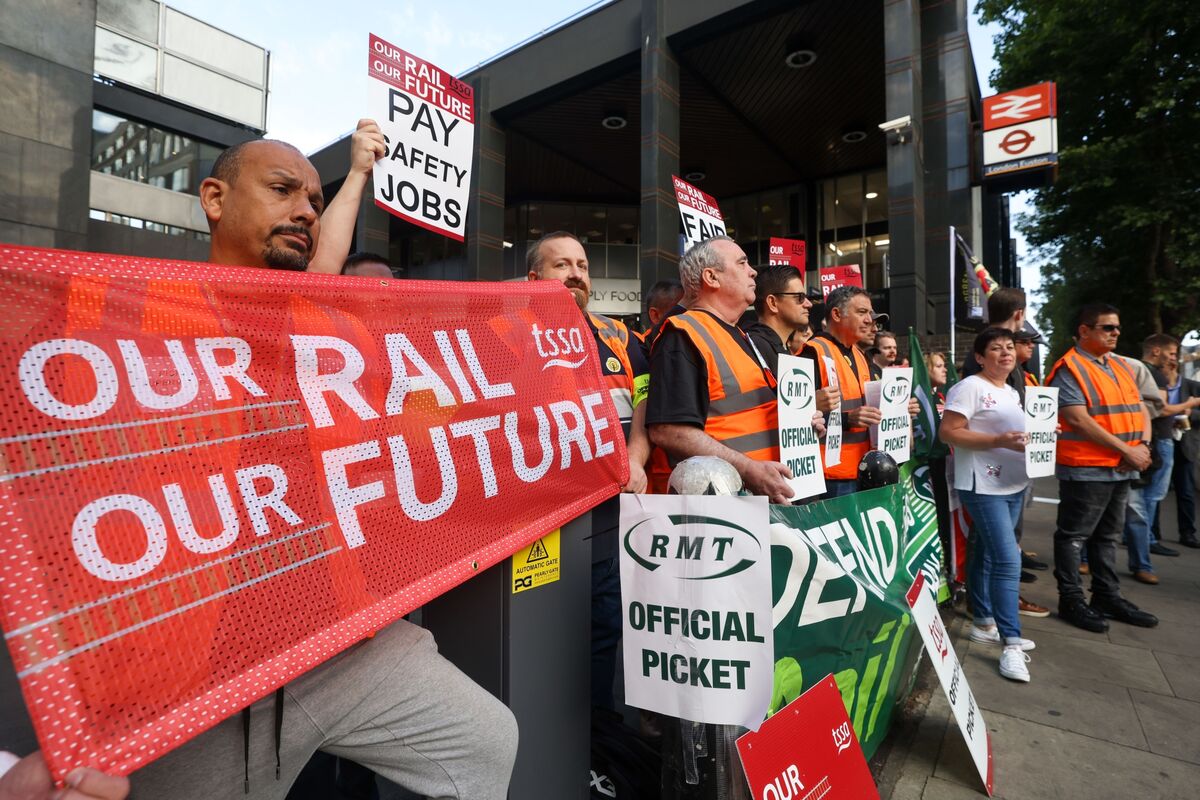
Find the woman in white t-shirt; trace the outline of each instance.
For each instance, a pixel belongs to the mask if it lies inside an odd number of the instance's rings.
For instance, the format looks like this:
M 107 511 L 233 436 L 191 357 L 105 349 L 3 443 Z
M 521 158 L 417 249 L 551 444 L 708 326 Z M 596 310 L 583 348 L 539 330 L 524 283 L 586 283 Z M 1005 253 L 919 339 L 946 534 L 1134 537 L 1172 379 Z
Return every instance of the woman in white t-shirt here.
M 1017 391 L 1006 382 L 1015 364 L 1015 350 L 1011 331 L 991 327 L 976 336 L 973 354 L 983 370 L 954 385 L 948 394 L 940 430 L 941 440 L 954 447 L 954 484 L 973 522 L 968 562 L 968 586 L 974 613 L 971 641 L 1003 644 L 998 671 L 1008 679 L 1029 682 L 1026 651 L 1034 649 L 1034 643 L 1021 637 L 1018 601 L 1021 555 L 1015 532 L 1028 482 L 1024 457 L 1024 416 Z

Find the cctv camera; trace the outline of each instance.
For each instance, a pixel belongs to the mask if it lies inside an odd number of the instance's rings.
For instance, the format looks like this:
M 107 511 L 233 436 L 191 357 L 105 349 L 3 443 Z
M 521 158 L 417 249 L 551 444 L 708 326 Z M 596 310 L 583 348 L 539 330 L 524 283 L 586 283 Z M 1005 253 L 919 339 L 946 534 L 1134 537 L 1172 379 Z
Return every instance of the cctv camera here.
M 911 125 L 911 117 L 907 115 L 878 124 L 879 129 L 888 133 L 895 132 L 899 132 Z

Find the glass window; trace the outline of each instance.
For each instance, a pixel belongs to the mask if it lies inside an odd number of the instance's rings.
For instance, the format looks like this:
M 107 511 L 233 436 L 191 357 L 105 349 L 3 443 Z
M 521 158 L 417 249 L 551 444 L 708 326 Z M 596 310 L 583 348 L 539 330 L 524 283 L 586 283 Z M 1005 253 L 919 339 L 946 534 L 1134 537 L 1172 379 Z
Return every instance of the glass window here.
M 866 223 L 887 221 L 887 204 L 888 196 L 886 171 L 880 170 L 875 172 L 867 173 L 864 198 L 866 206 Z
M 218 146 L 194 140 L 132 120 L 127 120 L 96 108 L 93 112 L 92 150 L 92 169 L 124 178 L 189 194 L 198 194 L 199 183 L 210 173 L 213 162 L 223 150 Z

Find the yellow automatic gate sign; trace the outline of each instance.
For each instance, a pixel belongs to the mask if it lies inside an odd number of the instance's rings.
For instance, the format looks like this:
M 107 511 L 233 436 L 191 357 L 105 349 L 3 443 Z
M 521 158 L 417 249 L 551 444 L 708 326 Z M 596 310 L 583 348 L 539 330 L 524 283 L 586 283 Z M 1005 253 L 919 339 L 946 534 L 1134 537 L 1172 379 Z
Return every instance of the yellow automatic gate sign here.
M 542 538 L 536 540 L 529 546 L 515 553 L 512 557 L 512 590 L 514 594 L 557 581 L 560 576 L 560 531 L 556 529 Z

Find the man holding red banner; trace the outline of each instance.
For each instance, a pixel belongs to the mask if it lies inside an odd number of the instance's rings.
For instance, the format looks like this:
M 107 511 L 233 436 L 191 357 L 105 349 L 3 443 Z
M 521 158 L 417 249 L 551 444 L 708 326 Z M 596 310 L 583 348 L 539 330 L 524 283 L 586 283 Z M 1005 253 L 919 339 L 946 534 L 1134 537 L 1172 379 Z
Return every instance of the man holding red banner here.
M 229 719 L 130 776 L 140 796 L 168 798 L 260 797 L 282 798 L 313 752 L 319 750 L 361 763 L 388 779 L 422 795 L 441 798 L 504 798 L 516 755 L 517 729 L 511 711 L 438 654 L 431 634 L 401 619 L 292 682 L 271 699 L 259 701 L 240 719 Z M 222 153 L 201 188 L 201 203 L 212 232 L 210 259 L 213 263 L 305 270 L 320 244 L 323 201 L 318 172 L 296 148 L 281 142 L 262 140 L 238 145 Z M 352 147 L 352 172 L 367 172 L 376 155 L 373 139 L 360 128 Z M 350 242 L 344 229 L 338 235 Z
M 651 348 L 650 389 L 646 422 L 653 443 L 664 450 L 674 463 L 695 455 L 711 455 L 732 463 L 750 493 L 766 496 L 774 503 L 787 503 L 794 494 L 786 479 L 793 475 L 780 460 L 775 378 L 766 367 L 748 336 L 735 325 L 745 310 L 756 298 L 755 272 L 741 248 L 730 237 L 718 236 L 692 246 L 680 260 L 680 278 L 689 301 L 687 311 L 667 318 Z

